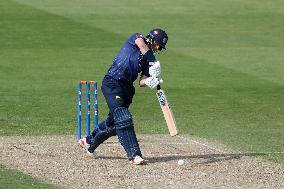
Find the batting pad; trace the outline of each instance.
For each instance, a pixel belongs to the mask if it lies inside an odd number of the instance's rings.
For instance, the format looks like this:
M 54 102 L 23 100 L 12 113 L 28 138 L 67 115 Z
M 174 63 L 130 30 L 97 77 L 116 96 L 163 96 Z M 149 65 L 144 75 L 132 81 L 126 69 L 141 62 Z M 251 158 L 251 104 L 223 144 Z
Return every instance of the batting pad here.
M 124 148 L 127 153 L 128 158 L 129 160 L 133 160 L 136 155 L 138 155 L 142 157 L 140 149 L 137 138 L 135 133 L 131 114 L 127 108 L 123 107 L 119 107 L 115 109 L 113 114 L 116 131 L 116 133 L 120 142 Z

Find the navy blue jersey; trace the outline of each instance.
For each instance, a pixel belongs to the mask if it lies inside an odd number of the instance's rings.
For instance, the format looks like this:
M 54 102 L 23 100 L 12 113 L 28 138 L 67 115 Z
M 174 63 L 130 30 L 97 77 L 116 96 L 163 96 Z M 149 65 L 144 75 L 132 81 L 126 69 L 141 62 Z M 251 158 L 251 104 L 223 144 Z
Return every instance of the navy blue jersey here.
M 135 33 L 127 40 L 114 59 L 111 66 L 108 71 L 108 75 L 117 80 L 122 80 L 132 84 L 137 78 L 140 72 L 142 76 L 143 75 L 149 76 L 149 64 L 144 57 L 140 51 L 139 47 L 135 44 L 135 40 L 138 38 L 146 39 L 139 33 Z

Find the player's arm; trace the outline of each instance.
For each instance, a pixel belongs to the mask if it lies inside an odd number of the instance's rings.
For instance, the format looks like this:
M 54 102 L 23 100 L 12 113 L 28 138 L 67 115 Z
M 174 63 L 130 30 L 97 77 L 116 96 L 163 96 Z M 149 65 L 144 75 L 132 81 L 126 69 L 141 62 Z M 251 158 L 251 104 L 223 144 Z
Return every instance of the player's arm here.
M 139 48 L 142 54 L 145 55 L 148 50 L 149 52 L 149 47 L 147 45 L 144 41 L 144 39 L 139 37 L 139 39 L 138 37 L 135 41 L 135 43 Z
M 145 42 L 143 38 L 139 37 L 135 40 L 135 44 L 139 47 L 140 51 L 145 57 L 147 61 L 151 64 L 155 64 L 153 63 L 157 60 L 156 59 L 152 51 L 152 49 L 151 51 Z
M 152 89 L 156 88 L 159 84 L 163 82 L 162 79 L 160 79 L 156 77 L 149 77 L 145 75 L 141 75 L 139 83 L 140 87 L 144 87 L 146 86 Z
M 135 44 L 139 47 L 140 51 L 144 56 L 149 63 L 150 67 L 149 72 L 151 76 L 156 77 L 160 77 L 161 73 L 160 61 L 156 61 L 155 57 L 152 51 L 153 50 L 150 50 L 146 43 L 145 43 L 143 38 L 139 37 L 135 40 Z
M 145 82 L 148 77 L 149 79 L 149 77 L 145 75 L 141 75 L 139 83 L 140 87 L 146 87 L 146 86 Z

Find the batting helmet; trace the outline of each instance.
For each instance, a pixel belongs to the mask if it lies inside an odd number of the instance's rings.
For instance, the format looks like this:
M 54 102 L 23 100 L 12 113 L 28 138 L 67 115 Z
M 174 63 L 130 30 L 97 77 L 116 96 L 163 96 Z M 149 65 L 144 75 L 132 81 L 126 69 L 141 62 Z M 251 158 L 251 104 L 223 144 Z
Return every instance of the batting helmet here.
M 152 43 L 155 42 L 159 45 L 159 49 L 158 50 L 166 49 L 166 45 L 168 40 L 168 36 L 166 32 L 164 30 L 157 28 L 152 30 L 148 33 L 147 38 L 151 39 L 149 41 L 150 44 L 154 44 Z

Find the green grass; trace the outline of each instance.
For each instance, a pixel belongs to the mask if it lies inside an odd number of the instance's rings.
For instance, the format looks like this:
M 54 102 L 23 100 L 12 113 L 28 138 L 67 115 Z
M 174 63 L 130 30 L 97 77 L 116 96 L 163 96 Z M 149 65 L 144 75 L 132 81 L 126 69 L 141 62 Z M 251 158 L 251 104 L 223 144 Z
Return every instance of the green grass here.
M 49 184 L 44 183 L 28 175 L 22 174 L 22 173 L 18 171 L 13 169 L 9 169 L 6 167 L 0 164 L 0 188 L 3 189 L 21 188 L 22 189 L 54 189 L 58 188 L 54 186 Z
M 168 51 L 159 57 L 163 70 L 164 88 L 171 103 L 181 133 L 197 136 L 219 141 L 237 150 L 253 152 L 284 152 L 284 54 L 284 16 L 284 1 L 246 0 L 200 0 L 178 0 L 174 1 L 166 0 L 161 4 L 157 1 L 130 1 L 54 0 L 8 0 L 0 2 L 0 83 L 1 87 L 0 114 L 0 135 L 31 135 L 76 134 L 76 85 L 78 80 L 96 80 L 101 81 L 117 51 L 130 34 L 137 31 L 146 34 L 149 29 L 157 26 L 165 28 L 169 35 Z M 142 133 L 168 133 L 153 90 L 137 88 L 132 109 L 137 132 Z M 107 108 L 104 99 L 100 95 L 100 120 L 107 115 Z M 272 154 L 263 156 L 273 161 L 284 163 L 284 154 Z

